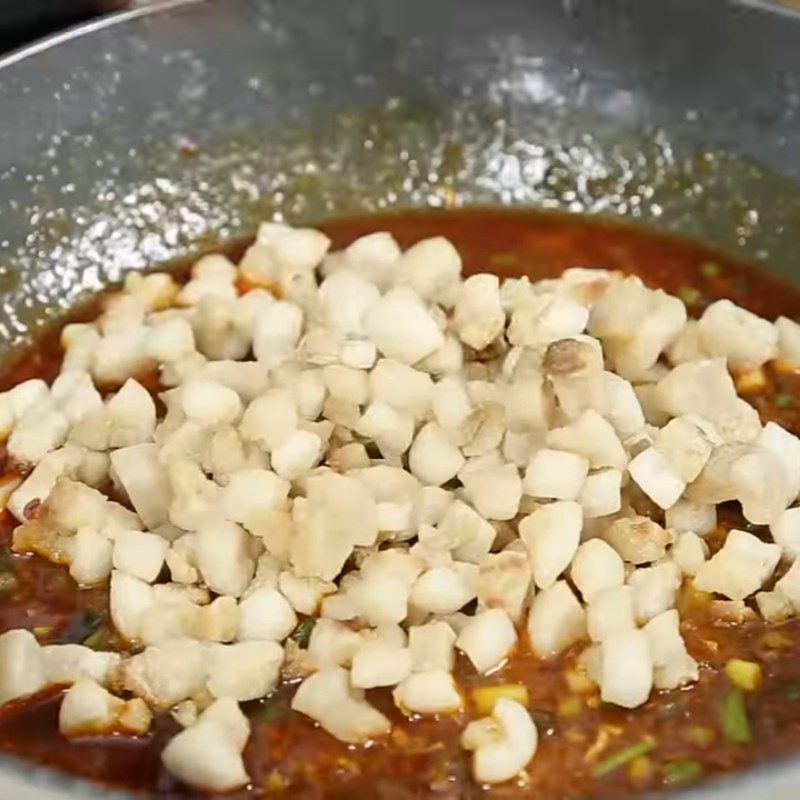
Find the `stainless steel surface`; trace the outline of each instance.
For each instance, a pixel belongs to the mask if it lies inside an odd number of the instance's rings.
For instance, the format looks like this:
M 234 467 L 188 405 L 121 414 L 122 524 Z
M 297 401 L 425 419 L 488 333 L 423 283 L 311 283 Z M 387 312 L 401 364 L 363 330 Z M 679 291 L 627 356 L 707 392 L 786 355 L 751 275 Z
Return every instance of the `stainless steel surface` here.
M 471 203 L 526 204 L 620 216 L 702 238 L 796 278 L 800 240 L 800 26 L 795 15 L 725 0 L 491 0 L 217 0 L 175 0 L 80 28 L 0 61 L 0 292 L 0 354 L 32 335 L 75 301 L 131 270 L 165 262 L 203 244 L 250 230 L 265 215 L 304 220 L 395 206 L 445 206 Z M 702 798 L 794 800 L 800 785 L 800 764 L 794 761 L 766 767 L 690 795 Z M 42 780 L 56 797 L 90 796 L 87 785 L 4 758 L 0 797 L 43 798 Z

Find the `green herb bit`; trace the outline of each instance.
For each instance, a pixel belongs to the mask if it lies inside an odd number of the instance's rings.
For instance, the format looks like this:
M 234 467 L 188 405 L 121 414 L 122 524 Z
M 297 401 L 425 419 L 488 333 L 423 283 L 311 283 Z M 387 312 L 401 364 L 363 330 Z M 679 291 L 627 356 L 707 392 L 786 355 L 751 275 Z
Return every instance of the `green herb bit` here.
M 290 635 L 290 638 L 298 644 L 301 648 L 306 649 L 308 646 L 312 632 L 314 628 L 316 621 L 314 618 L 308 618 L 301 621 Z
M 268 723 L 276 723 L 282 721 L 289 713 L 291 709 L 291 699 L 289 695 L 285 693 L 280 693 L 268 698 L 261 700 L 254 711 L 254 717 L 260 721 Z
M 646 739 L 640 742 L 622 749 L 614 753 L 597 763 L 593 770 L 595 777 L 601 777 L 614 771 L 631 761 L 639 757 L 647 754 L 656 748 L 657 744 L 656 739 Z
M 105 628 L 100 628 L 87 636 L 82 642 L 83 645 L 93 650 L 99 651 L 108 650 L 110 645 L 109 640 L 108 633 Z
M 683 302 L 687 305 L 695 305 L 700 301 L 701 295 L 700 291 L 695 287 L 687 285 L 681 285 L 678 290 L 678 295 Z
M 0 569 L 4 572 L 14 572 L 17 563 L 14 555 L 10 549 L 6 548 L 0 548 Z
M 665 763 L 662 768 L 665 781 L 668 785 L 674 785 L 687 783 L 696 781 L 702 777 L 704 772 L 703 766 L 699 761 L 692 759 L 681 759 Z
M 800 684 L 796 683 L 791 683 L 781 687 L 779 690 L 782 695 L 791 700 L 800 700 Z
M 700 265 L 700 271 L 703 276 L 709 278 L 713 278 L 719 276 L 721 269 L 719 265 L 715 262 L 705 262 Z
M 70 644 L 81 643 L 94 634 L 105 625 L 106 618 L 103 613 L 91 611 L 84 611 L 73 616 L 69 626 L 63 634 L 59 638 L 58 643 L 65 644 Z
M 776 396 L 775 402 L 778 409 L 790 409 L 796 407 L 796 400 L 792 395 L 785 393 L 781 393 Z
M 3 571 L 5 572 L 0 572 L 0 594 L 8 594 L 14 591 L 16 587 L 16 576 L 11 572 Z
M 733 687 L 724 695 L 719 708 L 719 718 L 723 733 L 729 741 L 740 744 L 747 744 L 751 742 L 752 738 L 749 720 L 743 693 L 739 688 Z

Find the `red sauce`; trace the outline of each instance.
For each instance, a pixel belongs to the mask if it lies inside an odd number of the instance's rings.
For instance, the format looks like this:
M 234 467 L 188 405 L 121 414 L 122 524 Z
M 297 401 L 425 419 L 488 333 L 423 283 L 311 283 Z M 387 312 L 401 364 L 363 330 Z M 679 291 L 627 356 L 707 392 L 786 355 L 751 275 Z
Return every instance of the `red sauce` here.
M 282 686 L 271 698 L 245 706 L 254 729 L 244 755 L 254 785 L 228 797 L 356 798 L 459 798 L 487 796 L 499 798 L 556 798 L 621 797 L 669 784 L 661 765 L 684 758 L 699 762 L 707 778 L 800 750 L 800 621 L 772 627 L 756 621 L 740 626 L 719 624 L 701 602 L 693 605 L 691 593 L 685 593 L 682 629 L 690 652 L 701 664 L 700 682 L 682 691 L 656 693 L 646 705 L 633 711 L 604 706 L 593 691 L 576 692 L 565 677 L 565 668 L 575 660 L 577 650 L 544 662 L 522 648 L 501 671 L 482 679 L 463 660 L 457 663 L 458 682 L 466 690 L 481 683 L 524 682 L 541 737 L 537 755 L 522 780 L 487 791 L 470 782 L 468 758 L 457 742 L 466 721 L 479 715 L 472 705 L 451 718 L 406 720 L 394 707 L 387 691 L 373 690 L 368 696 L 395 724 L 389 740 L 364 748 L 343 745 L 288 708 L 292 686 Z M 555 276 L 571 266 L 617 269 L 641 275 L 650 284 L 683 295 L 695 313 L 714 300 L 724 296 L 764 316 L 800 316 L 800 290 L 766 273 L 684 240 L 579 217 L 533 212 L 469 211 L 407 213 L 329 222 L 323 226 L 339 247 L 372 230 L 390 230 L 404 247 L 430 235 L 446 235 L 462 253 L 467 271 L 490 270 L 505 275 Z M 159 752 L 178 727 L 166 714 L 158 717 L 150 734 L 140 739 L 117 736 L 68 742 L 56 730 L 60 691 L 55 690 L 7 706 L 0 711 L 0 748 L 27 759 L 151 797 L 172 798 L 197 796 L 171 779 L 160 765 Z M 0 572 L 13 576 L 0 599 L 0 631 L 18 627 L 34 628 L 42 641 L 82 641 L 89 635 L 115 641 L 107 626 L 107 588 L 78 589 L 63 569 L 36 557 L 10 556 L 7 547 L 14 524 L 6 512 L 0 519 Z M 720 701 L 731 685 L 722 668 L 731 656 L 760 662 L 765 676 L 760 688 L 746 697 L 753 742 L 743 745 L 725 740 L 719 718 Z M 749 397 L 761 414 L 800 434 L 800 375 L 770 367 L 765 389 Z M 3 388 L 31 376 L 53 377 L 61 359 L 57 335 L 49 334 L 0 378 Z M 650 735 L 658 744 L 645 758 L 597 778 L 593 770 L 598 761 Z M 735 509 L 725 509 L 725 528 L 742 523 Z M 228 247 L 234 258 L 244 249 L 241 243 Z M 718 545 L 725 533 L 709 538 Z

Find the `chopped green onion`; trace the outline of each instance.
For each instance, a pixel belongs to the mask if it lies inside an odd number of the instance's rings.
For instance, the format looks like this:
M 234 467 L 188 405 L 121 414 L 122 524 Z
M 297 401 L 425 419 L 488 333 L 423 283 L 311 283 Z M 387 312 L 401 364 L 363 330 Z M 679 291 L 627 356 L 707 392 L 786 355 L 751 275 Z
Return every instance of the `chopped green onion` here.
M 6 594 L 12 592 L 16 586 L 16 578 L 13 572 L 2 571 L 4 572 L 0 572 L 0 594 Z
M 316 620 L 313 618 L 308 618 L 301 621 L 290 635 L 290 638 L 298 644 L 301 648 L 306 649 L 308 646 L 310 639 Z
M 83 642 L 103 627 L 106 621 L 106 617 L 103 613 L 92 611 L 83 611 L 73 616 L 68 627 L 60 637 L 56 643 L 63 644 L 78 644 Z
M 666 784 L 672 785 L 681 784 L 695 781 L 702 777 L 704 771 L 703 766 L 699 761 L 691 759 L 681 759 L 665 763 L 662 768 Z
M 684 285 L 679 288 L 677 293 L 681 300 L 683 300 L 686 305 L 694 305 L 701 299 L 701 293 L 697 288 L 688 285 Z
M 793 408 L 797 405 L 795 399 L 792 395 L 785 393 L 781 393 L 776 396 L 775 402 L 777 407 L 781 409 L 788 409 Z
M 105 628 L 100 628 L 87 636 L 82 642 L 83 645 L 93 650 L 100 651 L 109 649 L 109 642 L 108 633 Z
M 717 263 L 713 262 L 705 262 L 700 265 L 700 271 L 702 275 L 708 278 L 712 278 L 717 277 L 720 273 L 720 267 Z
M 601 777 L 617 769 L 631 761 L 639 757 L 647 754 L 656 748 L 657 744 L 656 740 L 652 739 L 647 739 L 622 749 L 612 754 L 596 764 L 593 770 L 595 777 Z
M 727 691 L 722 700 L 719 709 L 719 717 L 723 733 L 729 741 L 740 744 L 746 744 L 751 742 L 752 738 L 748 716 L 743 693 L 739 688 L 733 687 Z

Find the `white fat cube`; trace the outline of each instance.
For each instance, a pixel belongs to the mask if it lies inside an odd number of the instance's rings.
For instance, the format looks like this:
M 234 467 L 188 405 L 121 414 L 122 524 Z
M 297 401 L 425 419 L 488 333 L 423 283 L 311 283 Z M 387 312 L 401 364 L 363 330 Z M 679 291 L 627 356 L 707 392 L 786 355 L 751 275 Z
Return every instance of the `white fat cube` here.
M 422 672 L 430 670 L 437 670 L 452 671 L 454 663 L 454 646 L 456 635 L 452 628 L 444 621 L 435 621 L 422 625 L 410 626 L 408 637 L 408 645 L 412 661 L 412 668 L 414 672 Z
M 786 509 L 770 526 L 770 531 L 774 541 L 780 546 L 784 557 L 794 561 L 800 554 L 800 507 Z
M 774 572 L 781 555 L 780 545 L 764 543 L 753 534 L 733 528 L 729 533 L 722 548 L 709 560 L 702 565 L 695 576 L 695 586 L 702 591 L 715 592 L 733 600 L 743 600 L 758 591 Z
M 269 641 L 250 641 L 233 644 L 218 644 L 210 647 L 209 654 L 207 688 L 215 698 L 229 697 L 240 703 L 264 697 L 276 688 L 279 678 L 279 673 L 284 657 L 283 650 L 277 643 Z
M 279 642 L 284 640 L 297 625 L 298 621 L 295 611 L 283 595 L 277 589 L 266 587 L 255 590 L 240 602 L 240 617 L 239 630 L 237 638 L 242 641 L 257 640 Z
M 527 630 L 532 648 L 538 656 L 547 657 L 555 656 L 569 646 L 585 637 L 587 630 L 586 613 L 566 581 L 560 581 L 538 593 L 532 602 L 527 624 Z
M 640 568 L 633 571 L 628 578 L 628 584 L 634 589 L 634 605 L 637 622 L 643 624 L 658 615 L 674 607 L 678 590 L 682 580 L 680 569 L 672 561 L 667 561 L 648 568 Z
M 575 453 L 549 449 L 543 449 L 536 452 L 531 459 L 526 469 L 523 487 L 526 494 L 539 498 L 546 498 L 560 500 L 576 500 L 587 478 L 589 466 L 587 459 Z
M 291 392 L 286 389 L 271 389 L 251 402 L 245 411 L 239 426 L 239 432 L 243 439 L 259 443 L 265 450 L 272 451 L 281 445 L 298 426 L 298 413 L 296 404 Z
M 500 301 L 499 278 L 492 274 L 477 274 L 469 277 L 462 284 L 456 300 L 452 324 L 462 342 L 476 350 L 483 350 L 501 333 L 505 324 L 505 315 Z
M 162 569 L 169 546 L 169 542 L 158 534 L 138 531 L 124 531 L 117 534 L 114 538 L 112 560 L 114 568 L 135 576 L 149 583 L 155 581 Z
M 601 642 L 617 632 L 636 628 L 634 600 L 634 591 L 631 586 L 617 585 L 602 590 L 593 595 L 587 606 L 587 625 L 590 638 L 594 641 Z
M 701 504 L 686 500 L 679 500 L 665 512 L 665 523 L 666 527 L 673 530 L 677 533 L 692 532 L 700 536 L 704 536 L 713 531 L 717 525 L 717 517 L 716 506 L 712 504 Z
M 275 368 L 291 358 L 299 340 L 303 325 L 303 313 L 299 306 L 286 301 L 277 301 L 262 310 L 256 319 L 253 334 L 253 352 L 257 360 L 268 368 Z
M 491 520 L 509 520 L 517 515 L 522 494 L 522 483 L 517 468 L 511 463 L 462 473 L 461 479 L 467 498 L 481 517 Z
M 580 545 L 577 550 L 571 565 L 570 574 L 571 579 L 580 592 L 585 601 L 589 602 L 594 595 L 605 589 L 622 585 L 625 580 L 625 569 L 623 560 L 613 547 L 601 539 L 591 539 Z
M 583 522 L 582 511 L 580 505 L 571 501 L 559 501 L 543 506 L 519 522 L 519 535 L 529 550 L 535 584 L 540 588 L 548 588 L 554 585 L 559 577 L 568 567 L 578 549 Z
M 705 562 L 708 556 L 708 547 L 700 536 L 689 531 L 679 535 L 678 539 L 670 551 L 670 556 L 684 575 L 695 576 Z
M 393 690 L 393 698 L 396 705 L 403 713 L 428 715 L 433 714 L 450 714 L 458 711 L 464 706 L 453 677 L 448 670 L 436 669 L 412 673 Z
M 621 507 L 622 472 L 617 469 L 603 469 L 588 475 L 584 484 L 577 498 L 582 508 L 586 519 L 593 519 L 609 515 L 618 512 Z
M 350 685 L 348 672 L 344 669 L 337 667 L 320 670 L 304 680 L 295 694 L 291 704 L 292 709 L 308 716 L 317 722 L 330 734 L 341 741 L 353 744 L 361 744 L 388 733 L 391 727 L 390 721 L 363 699 L 363 691 L 354 688 Z
M 604 640 L 601 647 L 600 685 L 602 701 L 626 708 L 634 708 L 646 702 L 653 687 L 653 678 L 654 666 L 647 635 L 644 631 L 632 629 L 619 631 Z
M 351 682 L 353 686 L 362 689 L 368 689 L 383 686 L 395 686 L 411 674 L 412 664 L 411 652 L 407 648 L 380 641 L 365 644 L 357 650 L 352 660 L 351 673 Z
M 676 503 L 685 489 L 686 484 L 660 451 L 652 446 L 643 451 L 632 460 L 628 466 L 631 476 L 641 489 L 662 509 L 667 509 Z
M 221 504 L 223 516 L 229 520 L 251 527 L 261 518 L 265 517 L 271 511 L 283 510 L 287 505 L 290 486 L 288 481 L 269 470 L 259 469 L 244 469 L 231 473 L 227 485 L 221 490 Z
M 23 629 L 14 629 L 0 635 L 0 704 L 35 693 L 46 686 L 45 663 L 41 648 L 33 634 Z
M 241 753 L 245 744 L 238 732 L 238 728 L 244 728 L 244 740 L 249 736 L 249 724 L 237 706 L 230 722 L 215 712 L 221 705 L 235 702 L 226 700 L 219 700 L 206 710 L 197 723 L 179 733 L 166 745 L 161 756 L 163 764 L 169 773 L 187 785 L 205 792 L 229 792 L 246 785 L 250 779 L 245 769 Z
M 186 417 L 206 427 L 236 423 L 242 414 L 242 404 L 238 394 L 232 389 L 219 382 L 203 378 L 197 378 L 191 380 L 182 387 L 181 392 L 182 407 Z
M 466 461 L 461 452 L 448 438 L 443 430 L 436 423 L 430 422 L 420 430 L 411 446 L 409 453 L 409 468 L 412 474 L 426 485 L 439 486 L 454 478 Z
M 158 458 L 158 445 L 146 443 L 116 450 L 109 456 L 114 472 L 142 522 L 150 528 L 156 528 L 168 520 L 169 507 L 172 500 L 172 489 L 165 470 Z
M 455 646 L 468 657 L 477 671 L 482 674 L 489 672 L 504 663 L 517 642 L 517 635 L 513 622 L 507 613 L 500 609 L 491 609 L 478 613 L 470 619 L 458 634 Z
M 195 543 L 195 554 L 197 567 L 207 586 L 216 593 L 236 597 L 240 596 L 248 586 L 254 573 L 255 563 L 252 553 L 250 534 L 233 522 L 219 520 L 206 523 L 197 531 Z
M 365 318 L 365 329 L 367 334 L 384 356 L 411 365 L 421 360 L 439 348 L 444 342 L 444 337 L 436 321 L 418 295 L 411 288 L 401 287 L 389 291 L 367 311 Z

